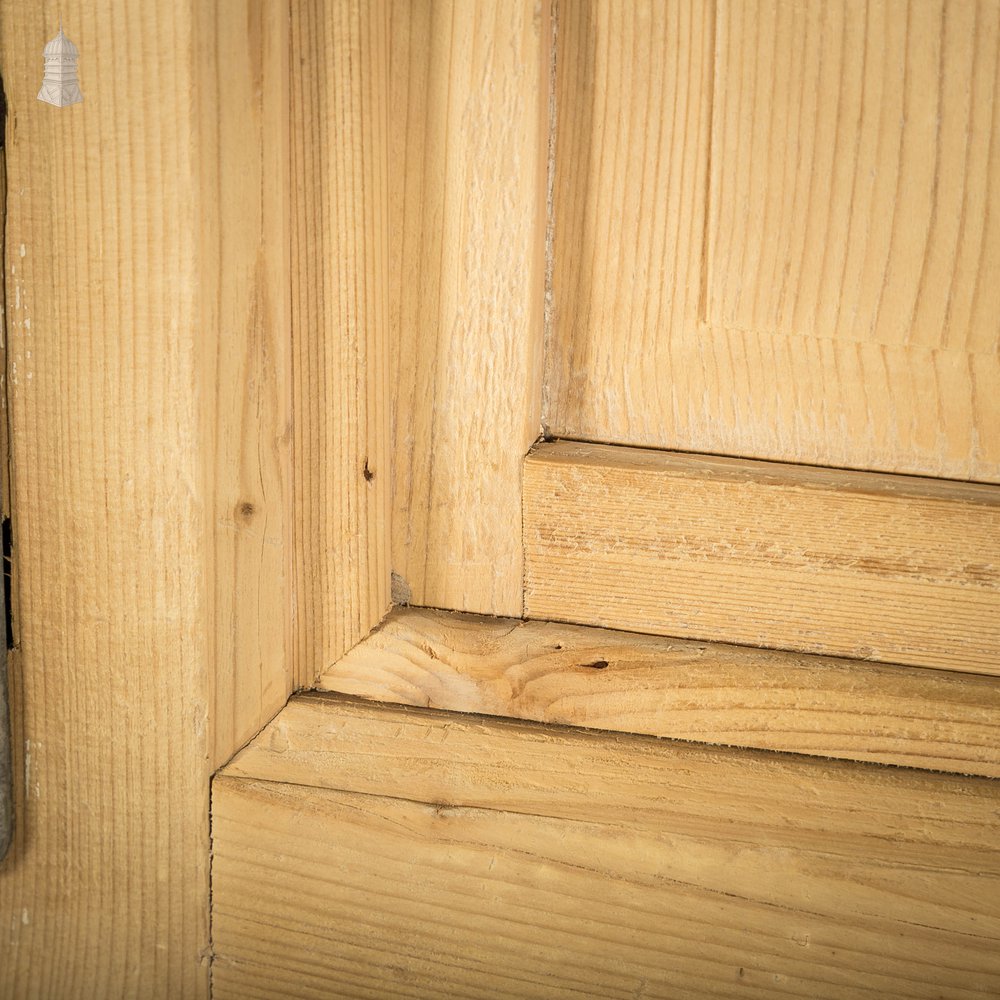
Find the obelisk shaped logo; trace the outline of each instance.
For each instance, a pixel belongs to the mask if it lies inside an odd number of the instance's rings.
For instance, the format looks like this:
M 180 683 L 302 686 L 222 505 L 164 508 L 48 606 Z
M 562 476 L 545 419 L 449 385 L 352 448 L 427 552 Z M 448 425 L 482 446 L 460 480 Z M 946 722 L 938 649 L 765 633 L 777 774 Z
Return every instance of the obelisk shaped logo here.
M 58 107 L 62 107 L 81 102 L 83 98 L 77 79 L 77 63 L 79 54 L 76 45 L 63 33 L 61 22 L 59 33 L 45 45 L 43 52 L 44 64 L 44 76 L 38 99 Z

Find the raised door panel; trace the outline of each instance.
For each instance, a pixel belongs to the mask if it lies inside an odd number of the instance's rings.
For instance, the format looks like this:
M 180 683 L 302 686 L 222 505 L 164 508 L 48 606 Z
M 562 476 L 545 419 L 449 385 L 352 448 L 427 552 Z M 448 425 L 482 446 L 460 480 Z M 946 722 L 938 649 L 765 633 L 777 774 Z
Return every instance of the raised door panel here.
M 603 0 L 571 0 L 560 4 L 557 37 L 552 297 L 549 311 L 545 423 L 551 436 L 993 482 L 1000 481 L 1000 282 L 1000 220 L 989 208 L 1000 180 L 1000 124 L 996 120 L 1000 3 L 787 1 L 776 3 L 641 2 L 626 7 Z

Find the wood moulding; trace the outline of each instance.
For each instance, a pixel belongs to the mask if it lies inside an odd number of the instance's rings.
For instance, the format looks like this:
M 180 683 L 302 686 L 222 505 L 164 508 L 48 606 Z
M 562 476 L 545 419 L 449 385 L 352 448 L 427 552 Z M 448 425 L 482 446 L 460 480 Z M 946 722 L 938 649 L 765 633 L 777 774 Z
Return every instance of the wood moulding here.
M 356 3 L 311 1 L 291 5 L 290 189 L 292 362 L 294 403 L 295 589 L 294 655 L 296 684 L 311 685 L 321 668 L 364 637 L 390 606 L 389 517 L 390 490 L 388 296 L 383 276 L 388 266 L 389 243 L 386 210 L 389 167 L 388 109 L 389 0 Z
M 561 441 L 543 444 L 526 458 L 524 473 L 525 615 L 531 617 L 863 659 L 991 674 L 1000 674 L 1000 489 L 991 486 Z
M 395 608 L 377 629 L 322 675 L 319 688 L 379 701 L 685 739 L 1000 777 L 1000 686 L 995 678 L 674 639 L 557 623 L 494 618 L 415 608 Z
M 394 418 L 391 440 L 391 558 L 397 591 L 412 603 L 483 613 L 522 614 L 521 477 L 523 461 L 541 424 L 546 160 L 548 147 L 548 76 L 551 44 L 548 0 L 439 0 L 433 3 L 392 0 L 390 29 L 388 218 L 393 235 L 388 270 L 390 380 Z

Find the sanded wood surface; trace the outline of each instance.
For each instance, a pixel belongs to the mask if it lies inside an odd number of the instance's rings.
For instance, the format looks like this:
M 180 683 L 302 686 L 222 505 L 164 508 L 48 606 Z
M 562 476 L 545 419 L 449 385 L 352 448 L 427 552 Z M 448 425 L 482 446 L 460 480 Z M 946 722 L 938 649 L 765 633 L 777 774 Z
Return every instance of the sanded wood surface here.
M 412 603 L 496 614 L 522 614 L 521 464 L 540 427 L 549 52 L 548 0 L 392 0 L 391 5 L 391 313 L 393 356 L 393 443 L 392 568 L 396 575 L 396 597 Z
M 684 997 L 987 997 L 1000 990 L 1000 855 L 995 838 L 1000 804 L 995 781 L 741 751 L 720 751 L 632 736 L 624 737 L 349 703 L 313 695 L 295 699 L 213 783 L 214 995 L 225 997 Z
M 557 32 L 552 301 L 547 337 L 544 419 L 549 436 L 962 479 L 1000 482 L 1000 327 L 997 318 L 1000 217 L 989 208 L 999 188 L 1000 4 L 953 1 L 707 2 L 700 0 L 559 0 Z
M 946 351 L 997 355 L 1000 294 L 1000 217 L 987 209 L 1000 184 L 1000 138 L 995 109 L 1000 79 L 1000 4 L 931 0 L 918 3 L 796 2 L 777 5 L 720 0 L 717 28 L 707 314 L 710 321 L 731 328 L 801 333 L 830 340 L 904 347 L 913 344 Z
M 59 31 L 59 11 L 35 1 L 0 6 L 0 61 L 8 103 L 5 313 L 19 643 L 11 669 L 16 839 L 0 870 L 0 998 L 16 1000 L 208 997 L 208 793 L 213 761 L 225 758 L 281 704 L 288 692 L 287 619 L 287 354 L 286 108 L 287 20 L 280 5 L 245 2 L 185 6 L 154 0 L 130 6 L 69 2 L 61 6 L 63 28 L 78 48 L 83 103 L 61 109 L 38 101 L 42 46 Z
M 206 29 L 213 45 L 199 45 L 199 183 L 212 208 L 201 213 L 201 323 L 217 334 L 203 339 L 204 384 L 214 394 L 201 409 L 201 443 L 214 468 L 215 550 L 209 573 L 215 589 L 209 631 L 214 641 L 213 767 L 221 765 L 277 712 L 292 689 L 291 588 L 292 584 L 291 345 L 289 286 L 289 30 L 287 13 L 278 3 L 208 4 L 202 16 L 219 24 Z
M 309 0 L 291 5 L 291 187 L 295 496 L 295 655 L 297 683 L 307 685 L 329 664 L 366 634 L 388 608 L 390 599 L 389 510 L 391 471 L 389 447 L 388 240 L 388 0 Z
M 562 442 L 541 445 L 525 462 L 526 614 L 532 617 L 989 674 L 1000 674 L 1000 490 L 993 487 Z
M 322 675 L 319 688 L 378 701 L 655 735 L 709 743 L 762 748 L 1000 777 L 1000 681 L 986 677 L 688 641 L 549 622 L 524 621 L 409 608 L 395 609 L 377 629 Z
M 555 137 L 554 151 L 552 301 L 546 335 L 544 424 L 550 433 L 629 443 L 659 443 L 663 434 L 675 435 L 697 417 L 695 408 L 705 405 L 686 366 L 674 364 L 682 332 L 698 322 L 705 223 L 714 43 L 714 5 L 700 0 L 645 0 L 624 4 L 608 0 L 559 0 L 556 10 Z M 678 416 L 664 426 L 663 409 Z

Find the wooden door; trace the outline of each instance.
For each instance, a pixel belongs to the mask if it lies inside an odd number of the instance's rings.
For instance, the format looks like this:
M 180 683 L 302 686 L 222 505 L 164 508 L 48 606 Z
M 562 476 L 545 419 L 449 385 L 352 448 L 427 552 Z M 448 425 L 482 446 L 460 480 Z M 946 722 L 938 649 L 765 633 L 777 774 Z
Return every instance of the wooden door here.
M 321 694 L 299 696 L 214 781 L 214 982 L 219 997 L 240 997 L 264 982 L 273 996 L 739 997 L 986 996 L 1000 988 L 995 922 L 1000 526 L 994 223 L 997 4 L 557 0 L 553 3 L 402 1 L 388 4 L 388 401 L 370 392 L 366 406 L 388 419 L 389 538 L 365 536 L 395 606 L 357 645 L 313 648 Z M 312 125 L 347 82 L 326 74 L 318 99 L 304 87 L 292 121 L 322 164 Z M 313 572 L 304 636 L 318 635 L 343 600 Z M 301 15 L 306 37 L 370 38 L 318 3 Z M 327 174 L 307 176 L 320 205 L 344 189 L 337 153 Z M 308 337 L 336 344 L 343 320 L 333 309 L 313 318 Z M 356 535 L 306 558 L 356 565 Z M 311 440 L 310 454 L 343 455 L 335 419 Z M 589 728 L 563 732 L 503 720 L 439 714 L 436 709 Z M 341 404 L 311 381 L 308 404 L 328 416 Z M 347 475 L 382 474 L 356 451 Z M 313 48 L 302 79 L 324 73 Z M 650 737 L 724 745 L 719 751 Z
M 226 0 L 217 4 L 67 2 L 60 13 L 79 50 L 83 104 L 59 110 L 35 100 L 53 12 L 37 0 L 0 8 L 0 67 L 8 100 L 4 245 L 4 416 L 9 427 L 17 642 L 10 661 L 15 838 L 0 871 L 0 998 L 181 997 L 986 997 L 1000 993 L 1000 841 L 998 225 L 1000 0 Z

